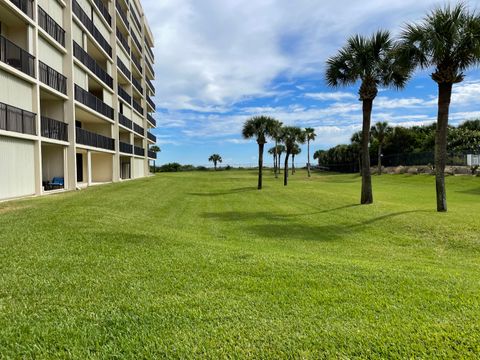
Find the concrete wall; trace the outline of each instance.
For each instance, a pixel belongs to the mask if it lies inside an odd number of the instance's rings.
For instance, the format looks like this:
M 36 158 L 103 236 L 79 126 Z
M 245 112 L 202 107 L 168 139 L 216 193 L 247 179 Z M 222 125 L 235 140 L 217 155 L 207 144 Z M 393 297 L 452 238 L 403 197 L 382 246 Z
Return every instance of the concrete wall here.
M 113 162 L 113 158 L 111 154 L 91 153 L 92 165 L 92 180 L 95 184 L 95 182 L 112 182 Z
M 33 89 L 31 84 L 21 79 L 2 70 L 0 70 L 0 102 L 15 106 L 28 111 L 32 111 L 33 107 L 32 105 L 33 101 Z
M 46 181 L 51 180 L 55 177 L 64 177 L 64 148 L 61 146 L 51 146 L 43 145 L 42 148 L 42 181 Z

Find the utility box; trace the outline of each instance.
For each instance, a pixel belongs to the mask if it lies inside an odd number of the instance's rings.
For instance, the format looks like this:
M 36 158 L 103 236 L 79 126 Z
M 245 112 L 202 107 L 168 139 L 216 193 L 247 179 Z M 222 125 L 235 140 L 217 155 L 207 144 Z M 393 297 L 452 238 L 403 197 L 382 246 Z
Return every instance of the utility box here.
M 470 166 L 480 166 L 480 155 L 467 154 L 467 165 Z

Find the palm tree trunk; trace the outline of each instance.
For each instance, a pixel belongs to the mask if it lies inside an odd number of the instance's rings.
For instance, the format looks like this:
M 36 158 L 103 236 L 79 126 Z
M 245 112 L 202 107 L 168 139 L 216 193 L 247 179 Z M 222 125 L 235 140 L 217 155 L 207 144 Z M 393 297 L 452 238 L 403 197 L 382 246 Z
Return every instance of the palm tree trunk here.
M 278 163 L 277 167 L 278 171 L 278 174 L 281 174 L 281 155 L 279 152 L 278 157 Z
M 307 143 L 307 157 L 308 155 L 307 167 L 308 177 L 311 177 L 310 162 L 310 140 L 308 140 Z
M 214 171 L 218 170 L 217 169 L 217 163 L 218 162 L 214 161 Z
M 381 175 L 382 173 L 382 145 L 383 144 L 379 143 L 378 152 L 378 175 Z
M 295 163 L 294 165 L 295 156 L 296 155 L 292 154 L 292 168 L 291 172 L 292 170 L 292 175 L 295 174 Z
M 263 173 L 263 159 L 264 145 L 263 143 L 259 143 L 259 148 L 258 165 L 259 169 L 258 178 L 258 189 L 261 190 L 262 188 L 262 183 L 263 177 L 262 179 Z
M 284 167 L 284 186 L 287 186 L 288 184 L 288 167 L 289 153 L 287 152 L 285 156 Z
M 367 99 L 363 101 L 363 119 L 362 142 L 362 185 L 361 200 L 361 204 L 369 204 L 373 203 L 373 198 L 371 178 L 370 167 L 370 158 L 369 149 L 370 135 L 369 137 L 371 119 L 371 115 L 373 104 L 373 99 Z
M 439 90 L 437 125 L 435 144 L 435 160 L 436 184 L 437 212 L 447 212 L 447 206 L 445 182 L 445 170 L 447 154 L 447 142 L 448 126 L 449 110 L 453 85 L 450 83 L 442 83 L 438 84 Z
M 277 162 L 276 155 L 274 152 L 273 157 L 273 168 L 275 176 L 276 178 L 276 166 Z
M 278 178 L 278 168 L 277 164 L 278 152 L 277 154 L 278 146 L 278 142 L 276 138 L 275 141 L 275 150 L 274 154 L 275 158 L 274 165 L 274 172 L 275 178 Z

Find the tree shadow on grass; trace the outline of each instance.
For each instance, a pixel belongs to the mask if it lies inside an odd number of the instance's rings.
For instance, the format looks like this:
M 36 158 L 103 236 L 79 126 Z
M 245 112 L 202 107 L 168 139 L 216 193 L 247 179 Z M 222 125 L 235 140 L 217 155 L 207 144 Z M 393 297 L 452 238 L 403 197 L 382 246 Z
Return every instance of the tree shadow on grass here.
M 187 195 L 194 196 L 202 196 L 206 197 L 215 196 L 220 196 L 233 194 L 247 192 L 257 190 L 257 188 L 255 187 L 243 187 L 241 188 L 236 188 L 225 191 L 217 192 L 199 192 L 187 193 Z
M 470 195 L 480 195 L 480 188 L 473 188 L 471 189 L 470 189 L 459 191 L 456 192 L 458 193 Z

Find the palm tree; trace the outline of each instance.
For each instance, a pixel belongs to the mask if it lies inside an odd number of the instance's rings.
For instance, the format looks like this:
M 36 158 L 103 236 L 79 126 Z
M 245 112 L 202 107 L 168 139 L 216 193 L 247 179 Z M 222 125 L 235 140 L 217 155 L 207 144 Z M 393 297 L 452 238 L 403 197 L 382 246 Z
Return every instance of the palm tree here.
M 271 147 L 268 151 L 269 154 L 272 155 L 273 159 L 273 165 L 275 176 L 277 175 L 277 146 Z
M 407 63 L 399 60 L 404 58 L 395 57 L 397 47 L 392 40 L 389 31 L 379 31 L 369 38 L 358 35 L 351 37 L 337 55 L 327 60 L 326 78 L 328 85 L 333 87 L 350 86 L 360 81 L 359 98 L 363 103 L 362 157 L 362 181 L 361 204 L 373 204 L 373 198 L 370 169 L 369 144 L 369 135 L 373 102 L 377 95 L 379 86 L 386 87 L 403 88 L 409 78 L 410 68 Z
M 378 144 L 378 175 L 382 175 L 382 149 L 385 142 L 385 139 L 387 135 L 390 131 L 391 129 L 388 124 L 387 122 L 378 122 L 373 126 L 371 130 L 372 136 L 377 142 Z
M 150 146 L 149 150 L 152 152 L 158 153 L 162 151 L 161 150 L 159 146 L 155 145 L 151 146 Z M 154 173 L 156 173 L 156 160 L 154 160 L 154 164 L 153 169 L 154 167 Z
M 222 159 L 220 155 L 218 154 L 214 154 L 210 156 L 208 160 L 209 162 L 213 162 L 214 166 L 214 169 L 216 172 L 217 168 L 217 163 L 222 163 Z
M 311 177 L 310 162 L 310 141 L 314 141 L 316 137 L 315 130 L 312 128 L 306 128 L 305 130 L 307 142 L 307 167 L 308 177 Z
M 279 157 L 278 156 L 278 145 L 280 134 L 281 129 L 283 125 L 280 121 L 275 120 L 272 124 L 271 132 L 270 136 L 275 140 L 275 148 L 274 146 L 275 152 L 275 158 Z M 275 178 L 278 178 L 278 174 L 279 166 L 277 167 L 275 162 L 274 171 Z
M 292 175 L 295 174 L 295 156 L 300 154 L 301 153 L 301 149 L 299 145 L 297 143 L 293 146 L 291 154 L 292 156 Z M 307 135 L 307 133 L 305 133 L 305 138 Z
M 465 4 L 461 3 L 453 7 L 449 6 L 437 8 L 425 17 L 421 23 L 407 25 L 402 34 L 401 57 L 412 61 L 415 66 L 425 70 L 434 66 L 434 71 L 431 76 L 438 86 L 438 109 L 435 148 L 435 162 L 437 211 L 442 212 L 447 211 L 445 180 L 444 170 L 446 165 L 447 151 L 447 141 L 449 110 L 453 85 L 462 82 L 465 77 L 464 72 L 476 65 L 480 62 L 480 19 L 477 13 L 469 10 Z
M 286 152 L 286 149 L 284 145 L 278 145 L 277 148 L 278 160 L 277 158 L 278 163 L 277 168 L 279 175 L 281 172 L 281 158 L 282 154 Z M 280 136 L 279 141 L 281 141 L 281 137 Z
M 362 131 L 358 131 L 353 134 L 351 138 L 351 142 L 353 149 L 356 153 L 356 158 L 358 158 L 358 163 L 360 175 L 362 174 L 362 145 Z
M 271 136 L 276 126 L 277 121 L 273 118 L 265 116 L 256 116 L 247 120 L 244 124 L 242 132 L 244 138 L 249 139 L 255 137 L 258 145 L 258 166 L 259 170 L 258 177 L 258 190 L 262 189 L 262 182 L 263 158 L 264 146 L 267 141 L 267 137 Z
M 294 146 L 298 143 L 302 144 L 306 141 L 304 132 L 301 128 L 297 127 L 282 127 L 281 141 L 285 144 L 286 152 L 284 164 L 284 186 L 288 186 L 288 165 L 289 157 L 294 149 Z

